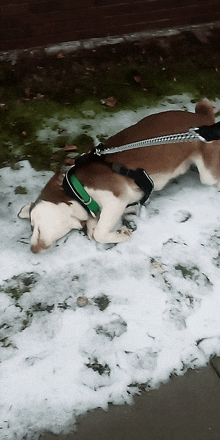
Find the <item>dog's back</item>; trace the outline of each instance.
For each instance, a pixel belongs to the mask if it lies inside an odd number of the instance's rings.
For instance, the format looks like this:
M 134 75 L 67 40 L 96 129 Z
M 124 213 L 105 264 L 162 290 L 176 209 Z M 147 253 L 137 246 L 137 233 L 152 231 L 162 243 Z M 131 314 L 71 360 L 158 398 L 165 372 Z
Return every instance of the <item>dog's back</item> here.
M 154 190 L 160 190 L 171 179 L 186 172 L 193 162 L 197 165 L 202 183 L 219 185 L 220 177 L 220 140 L 205 143 L 199 140 L 187 141 L 150 146 L 106 155 L 105 160 L 101 161 L 96 160 L 76 168 L 74 175 L 77 177 L 88 193 L 100 205 L 100 217 L 95 219 L 88 218 L 87 212 L 76 202 L 67 197 L 62 186 L 62 176 L 58 175 L 53 178 L 42 192 L 35 205 L 30 209 L 30 205 L 20 211 L 20 217 L 25 218 L 30 217 L 33 225 L 32 250 L 38 252 L 50 246 L 54 240 L 59 239 L 68 229 L 80 227 L 86 220 L 88 236 L 100 242 L 113 243 L 127 241 L 132 233 L 126 228 L 115 231 L 115 226 L 128 204 L 136 202 L 143 196 L 143 192 L 136 184 L 134 180 L 115 173 L 109 162 L 135 170 L 142 167 L 154 182 Z M 189 129 L 214 124 L 215 120 L 213 107 L 209 101 L 203 100 L 196 105 L 195 113 L 180 111 L 171 111 L 152 115 L 142 120 L 136 124 L 109 138 L 105 145 L 107 149 L 159 136 L 188 132 Z M 44 220 L 43 210 L 48 213 L 53 211 L 53 239 L 49 238 L 51 229 L 49 220 Z M 56 205 L 57 215 L 50 207 Z M 53 192 L 57 189 L 59 193 L 59 197 Z M 65 230 L 63 222 L 67 223 Z

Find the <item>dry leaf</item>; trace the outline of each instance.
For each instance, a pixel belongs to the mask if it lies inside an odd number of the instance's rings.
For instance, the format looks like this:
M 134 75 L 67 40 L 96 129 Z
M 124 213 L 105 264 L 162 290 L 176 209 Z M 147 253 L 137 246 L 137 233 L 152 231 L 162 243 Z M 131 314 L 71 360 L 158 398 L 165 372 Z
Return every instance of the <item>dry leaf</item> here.
M 141 79 L 140 75 L 134 75 L 133 77 L 136 83 L 141 83 Z
M 111 107 L 113 107 L 117 104 L 117 100 L 113 97 L 108 97 L 110 98 L 104 99 L 101 100 L 101 104 Z
M 57 58 L 64 58 L 65 57 L 63 53 L 64 52 L 60 52 L 57 56 Z
M 25 89 L 25 93 L 27 96 L 28 99 L 30 96 L 30 87 L 28 87 Z
M 74 165 L 75 163 L 75 159 L 73 158 L 66 158 L 65 161 L 66 164 L 69 165 Z
M 45 96 L 39 93 L 37 93 L 36 98 L 37 99 L 43 99 L 44 97 Z
M 61 150 L 66 151 L 74 151 L 78 150 L 78 147 L 74 145 L 66 145 L 66 146 L 61 148 Z

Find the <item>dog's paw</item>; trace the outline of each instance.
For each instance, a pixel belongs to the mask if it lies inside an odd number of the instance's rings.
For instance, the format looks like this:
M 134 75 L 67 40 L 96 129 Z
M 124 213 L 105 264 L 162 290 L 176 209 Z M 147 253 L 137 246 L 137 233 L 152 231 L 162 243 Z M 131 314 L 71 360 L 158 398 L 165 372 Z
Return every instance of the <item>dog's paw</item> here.
M 96 227 L 94 231 L 94 239 L 99 243 L 120 243 L 125 242 L 129 240 L 132 234 L 131 230 L 125 227 L 123 227 L 119 229 L 112 232 L 99 230 L 98 226 Z
M 124 237 L 124 241 L 129 240 L 129 239 L 131 236 L 133 231 L 130 229 L 124 226 L 123 227 L 117 230 L 116 233 L 121 235 L 120 239 L 121 238 Z
M 130 218 L 131 219 L 127 218 L 123 218 L 122 223 L 124 227 L 125 227 L 133 232 L 137 229 L 137 226 L 134 220 Z
M 87 235 L 90 240 L 94 240 L 94 232 L 97 225 L 98 220 L 94 218 L 89 218 L 86 224 L 87 228 Z

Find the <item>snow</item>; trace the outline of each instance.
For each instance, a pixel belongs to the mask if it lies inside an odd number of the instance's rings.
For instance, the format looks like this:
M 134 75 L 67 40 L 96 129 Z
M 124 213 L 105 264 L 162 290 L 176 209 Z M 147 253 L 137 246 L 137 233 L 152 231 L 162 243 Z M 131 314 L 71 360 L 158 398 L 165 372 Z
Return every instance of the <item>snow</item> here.
M 0 220 L 1 238 L 0 261 L 0 350 L 1 438 L 9 440 L 38 439 L 41 432 L 48 430 L 56 434 L 69 432 L 75 429 L 74 425 L 79 415 L 98 407 L 107 410 L 109 403 L 117 404 L 132 403 L 132 395 L 139 392 L 138 385 L 143 384 L 148 388 L 159 387 L 162 382 L 168 381 L 171 373 L 182 375 L 187 369 L 205 366 L 212 354 L 220 355 L 220 284 L 219 277 L 220 259 L 219 244 L 220 239 L 219 212 L 220 193 L 216 188 L 200 184 L 197 172 L 193 170 L 168 185 L 163 191 L 153 194 L 146 207 L 142 207 L 140 217 L 128 216 L 137 227 L 129 242 L 110 247 L 91 242 L 82 232 L 73 231 L 61 240 L 50 251 L 38 255 L 30 252 L 30 224 L 16 217 L 23 204 L 34 201 L 52 173 L 34 171 L 28 161 L 22 161 L 18 170 L 6 168 L 0 170 Z M 123 112 L 108 118 L 97 117 L 92 120 L 93 134 L 102 132 L 112 134 L 142 118 L 147 114 L 167 109 L 187 108 L 193 112 L 194 106 L 187 95 L 173 100 L 174 104 L 164 101 L 153 110 L 145 109 L 135 112 Z M 79 295 L 88 298 L 88 305 L 79 308 L 77 301 Z M 18 185 L 26 188 L 28 194 L 16 194 Z M 71 123 L 80 127 L 80 121 Z

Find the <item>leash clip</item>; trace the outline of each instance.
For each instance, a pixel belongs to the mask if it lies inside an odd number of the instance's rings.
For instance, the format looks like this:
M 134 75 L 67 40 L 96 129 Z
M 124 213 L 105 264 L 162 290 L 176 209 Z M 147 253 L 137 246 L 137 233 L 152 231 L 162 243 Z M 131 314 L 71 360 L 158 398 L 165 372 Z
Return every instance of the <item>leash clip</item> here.
M 100 157 L 100 156 L 104 154 L 103 151 L 105 148 L 104 144 L 103 143 L 99 143 L 97 147 L 95 147 L 95 154 Z

